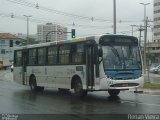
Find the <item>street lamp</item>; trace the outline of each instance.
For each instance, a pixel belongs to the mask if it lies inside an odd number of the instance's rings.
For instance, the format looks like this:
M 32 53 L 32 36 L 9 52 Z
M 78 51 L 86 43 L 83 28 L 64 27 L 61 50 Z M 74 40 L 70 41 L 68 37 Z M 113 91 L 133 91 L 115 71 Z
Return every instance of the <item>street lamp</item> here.
M 144 7 L 144 24 L 145 26 L 146 14 L 146 6 L 150 4 L 151 3 L 139 3 L 142 4 Z
M 22 15 L 27 18 L 27 44 L 28 46 L 29 34 L 29 17 L 33 17 L 30 15 Z
M 50 31 L 46 34 L 46 42 L 50 42 L 47 40 L 48 39 L 48 35 L 53 32 L 58 32 L 56 31 Z
M 116 0 L 113 0 L 113 24 L 114 22 L 113 27 L 113 33 L 116 34 Z
M 147 22 L 148 18 L 146 16 L 146 6 L 150 4 L 151 3 L 139 3 L 144 6 L 144 31 L 145 29 L 144 34 L 144 57 L 143 55 L 144 59 L 144 73 L 146 73 L 146 48 L 147 34 Z

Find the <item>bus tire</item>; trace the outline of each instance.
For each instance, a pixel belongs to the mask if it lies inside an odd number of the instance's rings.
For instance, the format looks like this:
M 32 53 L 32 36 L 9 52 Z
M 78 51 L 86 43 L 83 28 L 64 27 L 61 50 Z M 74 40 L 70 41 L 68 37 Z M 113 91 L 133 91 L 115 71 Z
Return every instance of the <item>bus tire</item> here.
M 29 83 L 31 91 L 36 91 L 37 87 L 36 79 L 33 75 L 30 79 Z
M 112 90 L 108 90 L 108 92 L 110 95 L 111 96 L 117 96 L 120 92 L 120 90 L 114 89 Z
M 82 83 L 80 80 L 76 80 L 74 86 L 74 91 L 76 96 L 81 97 L 85 97 L 87 94 L 87 90 L 83 90 Z

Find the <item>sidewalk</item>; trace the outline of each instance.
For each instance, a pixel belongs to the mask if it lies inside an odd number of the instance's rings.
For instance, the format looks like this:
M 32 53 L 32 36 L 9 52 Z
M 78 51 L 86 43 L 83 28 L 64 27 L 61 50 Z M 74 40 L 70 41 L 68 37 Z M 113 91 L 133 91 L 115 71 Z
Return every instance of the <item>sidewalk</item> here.
M 138 88 L 137 90 L 138 92 L 136 93 L 143 94 L 149 94 L 160 95 L 160 89 L 152 88 Z M 128 91 L 134 92 L 135 90 L 136 89 L 131 89 Z
M 149 74 L 147 73 L 145 74 L 144 75 L 144 81 L 147 82 L 156 83 L 160 83 L 160 74 L 156 74 L 150 73 Z

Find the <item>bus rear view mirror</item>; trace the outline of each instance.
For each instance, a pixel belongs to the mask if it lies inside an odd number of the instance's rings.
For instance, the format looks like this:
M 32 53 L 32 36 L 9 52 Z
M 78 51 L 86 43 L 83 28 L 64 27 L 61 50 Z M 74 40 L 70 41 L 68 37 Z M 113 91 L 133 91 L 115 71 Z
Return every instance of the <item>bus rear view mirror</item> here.
M 101 57 L 103 56 L 103 51 L 101 47 L 98 51 L 98 56 Z

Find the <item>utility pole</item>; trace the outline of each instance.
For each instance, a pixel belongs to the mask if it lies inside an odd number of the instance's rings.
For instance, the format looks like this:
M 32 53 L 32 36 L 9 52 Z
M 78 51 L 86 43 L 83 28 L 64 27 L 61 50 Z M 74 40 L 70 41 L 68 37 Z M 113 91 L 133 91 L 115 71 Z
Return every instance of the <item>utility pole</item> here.
M 137 30 L 140 31 L 139 38 L 139 45 L 141 49 L 141 35 L 142 31 L 144 31 L 144 29 L 142 27 L 142 25 L 139 26 L 141 27 Z
M 133 27 L 138 27 L 135 25 L 130 25 L 132 28 L 132 37 L 133 35 Z
M 147 32 L 148 22 L 148 18 L 147 16 L 145 20 L 147 21 L 145 21 L 144 34 L 144 73 L 146 73 L 146 67 L 147 65 L 146 62 L 147 64 L 146 59 L 147 61 L 146 56 L 146 50 L 147 36 Z
M 146 17 L 146 6 L 150 4 L 151 3 L 139 3 L 142 4 L 144 7 L 144 31 L 145 29 L 144 34 L 144 53 L 143 57 L 144 67 L 144 75 L 146 72 L 146 48 L 147 34 L 147 29 L 148 21 L 148 17 Z
M 113 0 L 113 24 L 114 22 L 113 29 L 113 33 L 116 34 L 116 0 Z
M 29 38 L 29 17 L 33 17 L 30 15 L 28 16 L 26 15 L 23 16 L 27 18 L 27 39 L 26 43 L 28 46 Z

